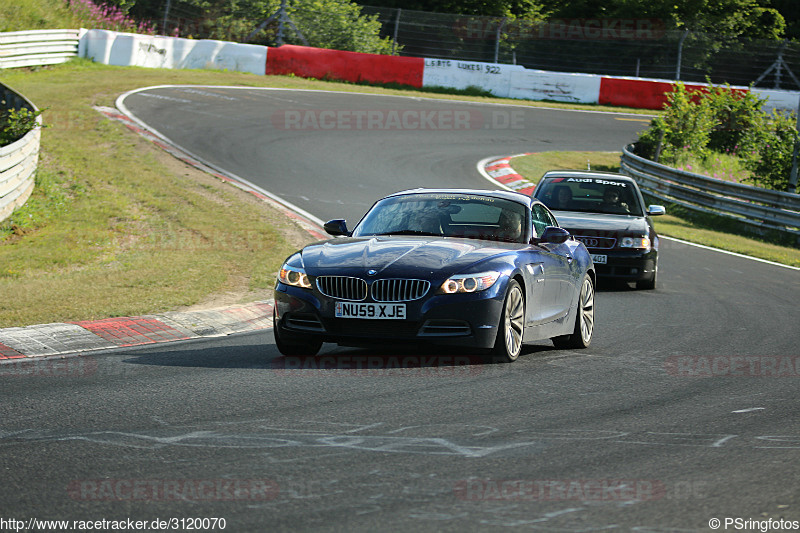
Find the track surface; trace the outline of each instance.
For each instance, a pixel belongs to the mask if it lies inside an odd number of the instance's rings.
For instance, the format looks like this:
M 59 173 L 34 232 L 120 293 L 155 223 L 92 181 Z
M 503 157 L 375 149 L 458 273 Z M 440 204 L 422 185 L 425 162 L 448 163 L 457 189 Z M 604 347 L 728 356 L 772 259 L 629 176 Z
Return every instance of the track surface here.
M 709 518 L 800 519 L 797 475 L 800 456 L 798 296 L 800 275 L 795 271 L 668 241 L 662 243 L 659 290 L 650 292 L 605 288 L 598 295 L 597 331 L 589 351 L 555 351 L 547 342 L 534 346 L 514 365 L 472 365 L 466 355 L 344 349 L 326 345 L 322 360 L 288 360 L 278 355 L 269 332 L 57 361 L 41 359 L 32 367 L 0 365 L 0 400 L 5 411 L 0 427 L 0 518 L 89 520 L 224 517 L 229 531 L 302 530 L 378 530 L 477 531 L 492 530 L 593 531 L 604 529 L 651 531 L 709 531 Z M 521 110 L 524 128 L 479 128 L 463 131 L 383 130 L 290 131 L 273 127 L 272 118 L 286 110 L 465 109 L 487 115 L 499 108 L 429 101 L 326 93 L 205 89 L 158 89 L 132 95 L 124 102 L 137 116 L 186 149 L 290 201 L 322 219 L 342 216 L 354 221 L 380 195 L 414 186 L 491 187 L 475 170 L 475 162 L 487 156 L 554 149 L 618 150 L 644 125 L 625 116 L 543 110 Z M 388 368 L 407 357 L 423 367 Z M 248 488 L 236 495 L 224 481 Z M 252 488 L 270 486 L 266 496 Z M 737 375 L 726 372 L 733 361 Z

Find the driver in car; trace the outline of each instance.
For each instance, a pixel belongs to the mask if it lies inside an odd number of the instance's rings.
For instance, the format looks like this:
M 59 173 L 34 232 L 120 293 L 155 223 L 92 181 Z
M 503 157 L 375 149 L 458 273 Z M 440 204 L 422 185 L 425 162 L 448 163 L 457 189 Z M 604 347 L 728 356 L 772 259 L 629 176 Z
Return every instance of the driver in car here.
M 603 212 L 614 214 L 628 214 L 629 210 L 626 204 L 621 201 L 620 192 L 617 188 L 607 187 L 604 192 L 603 196 L 603 200 L 600 206 Z
M 523 221 L 521 215 L 512 211 L 507 210 L 503 210 L 498 220 L 499 231 L 498 236 L 501 240 L 513 242 L 519 242 L 519 241 L 523 234 Z

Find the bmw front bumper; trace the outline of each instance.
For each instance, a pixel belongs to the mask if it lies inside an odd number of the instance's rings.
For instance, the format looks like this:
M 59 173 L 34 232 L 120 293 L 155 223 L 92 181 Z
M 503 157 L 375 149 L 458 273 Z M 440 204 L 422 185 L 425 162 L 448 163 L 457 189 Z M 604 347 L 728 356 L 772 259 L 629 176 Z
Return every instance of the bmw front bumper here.
M 303 289 L 278 283 L 275 290 L 276 327 L 286 334 L 318 337 L 324 341 L 351 346 L 399 343 L 425 343 L 490 349 L 494 345 L 501 316 L 507 280 L 500 280 L 491 287 L 481 292 L 454 294 L 429 294 L 418 300 L 403 302 L 406 306 L 406 319 L 376 319 L 336 318 L 335 313 L 336 300 L 323 295 L 316 290 Z

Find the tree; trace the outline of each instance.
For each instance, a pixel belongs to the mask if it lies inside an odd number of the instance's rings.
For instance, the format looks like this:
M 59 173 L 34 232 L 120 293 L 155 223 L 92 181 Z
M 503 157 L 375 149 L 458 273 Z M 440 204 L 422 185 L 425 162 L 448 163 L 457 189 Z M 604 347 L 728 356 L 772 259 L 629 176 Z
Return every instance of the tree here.
M 786 26 L 786 20 L 773 5 L 783 0 L 618 0 L 611 2 L 603 0 L 574 0 L 567 2 L 560 0 L 541 0 L 547 13 L 553 18 L 619 18 L 623 19 L 650 18 L 661 19 L 667 29 L 688 29 L 694 31 L 720 34 L 747 39 L 781 39 Z
M 389 8 L 400 8 L 406 10 L 411 10 L 483 16 L 513 16 L 525 18 L 538 14 L 541 10 L 541 0 L 535 0 L 410 0 L 360 0 L 358 4 Z
M 290 2 L 289 16 L 307 40 L 309 46 L 378 54 L 390 54 L 392 50 L 392 39 L 380 37 L 381 24 L 377 19 L 377 15 L 362 15 L 360 6 L 345 0 L 294 0 Z M 290 31 L 287 43 L 302 44 L 299 38 Z
M 311 46 L 372 53 L 391 53 L 392 43 L 390 39 L 379 37 L 381 25 L 376 16 L 363 15 L 359 6 L 347 0 L 289 0 L 287 12 L 292 22 L 300 31 Z M 176 6 L 183 12 L 192 11 L 203 14 L 192 25 L 194 31 L 189 32 L 192 36 L 238 42 L 273 45 L 276 41 L 278 21 L 274 20 L 271 24 L 253 35 L 254 30 L 280 8 L 281 0 L 184 0 Z M 304 44 L 288 26 L 284 33 L 285 43 Z M 136 0 L 144 5 L 153 6 L 153 0 Z M 159 21 L 158 13 L 147 13 Z M 113 0 L 121 3 L 132 0 Z

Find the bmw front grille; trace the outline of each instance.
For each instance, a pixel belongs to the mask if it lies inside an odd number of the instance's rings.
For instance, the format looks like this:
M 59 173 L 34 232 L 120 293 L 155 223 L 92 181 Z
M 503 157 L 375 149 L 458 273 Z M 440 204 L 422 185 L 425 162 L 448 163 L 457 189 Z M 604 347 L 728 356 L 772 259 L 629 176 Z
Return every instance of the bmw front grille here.
M 382 279 L 374 281 L 371 287 L 371 294 L 373 299 L 377 302 L 399 302 L 416 300 L 422 298 L 426 294 L 430 287 L 430 282 L 425 280 L 407 279 Z
M 363 280 L 355 277 L 339 276 L 319 276 L 317 279 L 317 289 L 324 295 L 336 299 L 354 301 L 361 301 L 367 298 L 367 283 Z
M 324 295 L 335 299 L 353 301 L 364 301 L 369 293 L 375 302 L 401 302 L 417 300 L 425 296 L 430 288 L 430 282 L 425 280 L 409 279 L 382 279 L 376 280 L 368 287 L 367 282 L 359 278 L 344 276 L 318 276 L 316 282 L 318 290 Z

